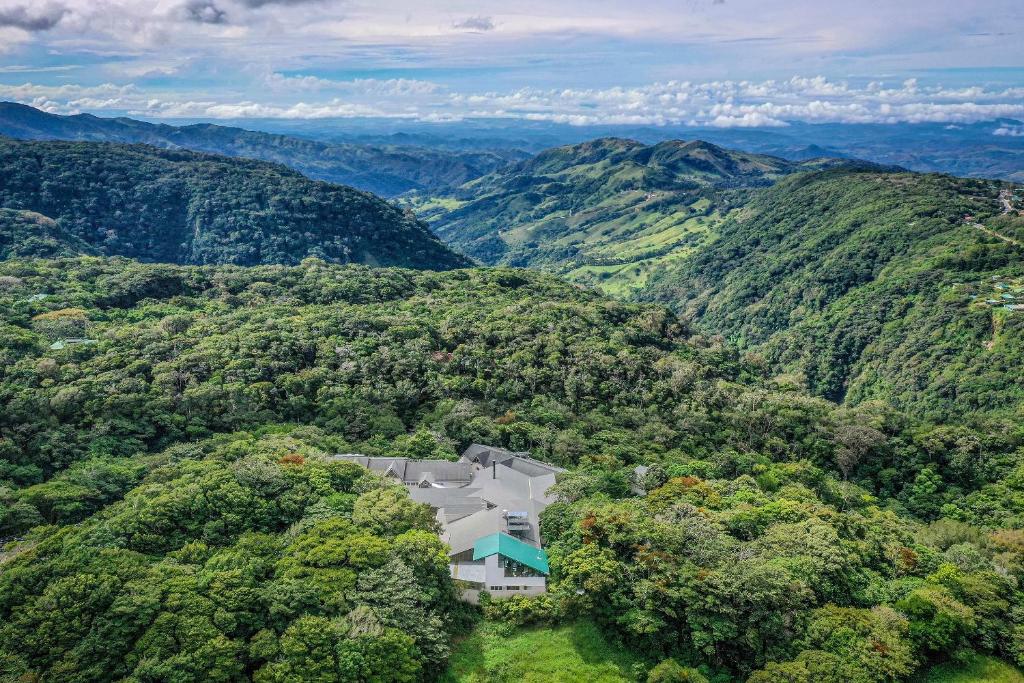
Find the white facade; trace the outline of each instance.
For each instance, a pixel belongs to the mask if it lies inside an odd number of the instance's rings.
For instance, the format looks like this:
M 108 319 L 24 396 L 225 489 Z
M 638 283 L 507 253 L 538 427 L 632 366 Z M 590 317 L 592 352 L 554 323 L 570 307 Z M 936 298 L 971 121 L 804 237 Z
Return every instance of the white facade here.
M 472 603 L 477 603 L 481 590 L 487 590 L 493 599 L 499 599 L 516 595 L 537 595 L 546 592 L 546 577 L 507 576 L 499 561 L 499 555 L 495 554 L 476 562 L 462 562 L 449 565 L 454 578 L 471 582 L 478 585 L 463 591 L 463 598 Z

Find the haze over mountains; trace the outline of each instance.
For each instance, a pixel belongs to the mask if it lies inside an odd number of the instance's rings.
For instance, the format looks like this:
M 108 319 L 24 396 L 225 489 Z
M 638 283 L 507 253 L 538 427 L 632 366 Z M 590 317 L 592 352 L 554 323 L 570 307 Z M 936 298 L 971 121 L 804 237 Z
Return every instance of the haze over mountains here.
M 511 147 L 535 153 L 548 149 L 605 137 L 629 138 L 650 144 L 676 139 L 708 141 L 723 147 L 799 161 L 823 156 L 861 159 L 923 172 L 939 172 L 968 177 L 981 177 L 1022 181 L 1024 162 L 1024 123 L 1017 118 L 970 122 L 812 123 L 790 120 L 785 126 L 749 127 L 606 125 L 574 125 L 537 121 L 509 120 L 470 120 L 453 123 L 421 123 L 386 120 L 238 120 L 234 125 L 333 141 L 372 144 L 400 143 L 454 149 L 498 149 Z
M 279 135 L 209 124 L 178 126 L 148 123 L 128 118 L 102 118 L 86 114 L 67 116 L 53 115 L 25 105 L 0 101 L 0 134 L 20 139 L 139 143 L 174 149 L 181 148 L 281 163 L 297 170 L 310 178 L 348 185 L 384 196 L 391 196 L 412 190 L 434 190 L 465 182 L 525 156 L 513 150 L 489 151 L 451 151 L 408 145 L 326 143 L 307 138 Z

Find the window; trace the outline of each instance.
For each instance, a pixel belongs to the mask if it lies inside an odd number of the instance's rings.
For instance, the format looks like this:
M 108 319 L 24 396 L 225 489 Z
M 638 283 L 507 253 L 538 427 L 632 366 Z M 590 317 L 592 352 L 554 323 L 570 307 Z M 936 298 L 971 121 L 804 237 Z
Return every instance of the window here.
M 500 586 L 491 586 L 488 588 L 492 591 L 502 591 L 504 587 Z
M 511 591 L 517 591 L 521 590 L 521 586 L 509 585 L 505 587 L 506 590 Z
M 499 555 L 498 565 L 504 569 L 504 575 L 507 577 L 537 577 L 542 576 L 542 574 L 523 564 L 503 556 Z

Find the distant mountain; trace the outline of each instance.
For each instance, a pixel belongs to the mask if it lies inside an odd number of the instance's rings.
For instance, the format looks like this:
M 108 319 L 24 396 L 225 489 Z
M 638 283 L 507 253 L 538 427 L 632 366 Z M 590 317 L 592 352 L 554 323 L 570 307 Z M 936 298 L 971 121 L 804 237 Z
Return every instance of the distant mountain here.
M 834 400 L 856 403 L 878 398 L 938 420 L 958 419 L 978 411 L 1024 411 L 1024 312 L 1011 307 L 1024 302 L 1024 219 L 1016 214 L 1023 202 L 997 182 L 905 173 L 882 173 L 841 168 L 791 177 L 753 195 L 742 209 L 717 225 L 717 237 L 687 258 L 657 272 L 640 298 L 665 302 L 683 313 L 700 331 L 723 335 L 748 351 L 756 351 L 777 371 L 799 373 L 812 391 Z
M 743 194 L 794 172 L 841 163 L 831 159 L 797 163 L 778 158 L 727 150 L 702 141 L 669 141 L 650 146 L 626 139 L 608 138 L 547 150 L 526 161 L 465 184 L 443 196 L 415 202 L 414 206 L 444 240 L 485 263 L 537 267 L 566 275 L 569 279 L 599 286 L 616 294 L 642 286 L 649 274 L 666 263 L 685 255 L 714 235 L 715 225 L 742 202 Z
M 510 151 L 475 151 L 447 150 L 410 145 L 326 143 L 300 137 L 273 134 L 208 124 L 198 124 L 178 127 L 144 122 L 127 118 L 101 118 L 87 114 L 68 116 L 53 115 L 25 105 L 0 101 L 0 134 L 19 139 L 143 143 L 166 148 L 181 148 L 282 163 L 312 178 L 351 186 L 385 196 L 394 196 L 411 190 L 434 191 L 461 184 L 526 157 L 525 153 Z
M 854 158 L 924 172 L 940 172 L 966 177 L 980 177 L 1024 182 L 1024 136 L 1011 134 L 1022 130 L 1022 122 L 1012 119 L 998 119 L 968 123 L 807 123 L 789 120 L 786 125 L 755 128 L 696 127 L 671 125 L 578 125 L 504 118 L 469 120 L 445 123 L 381 119 L 274 120 L 241 120 L 236 125 L 330 141 L 379 144 L 407 142 L 430 148 L 459 149 L 490 149 L 513 148 L 536 153 L 558 146 L 571 145 L 602 137 L 630 138 L 649 144 L 675 139 L 702 140 L 727 148 L 799 161 L 812 157 Z
M 4 213 L 5 250 L 20 254 L 38 248 L 49 255 L 88 250 L 107 255 L 120 255 L 144 261 L 181 263 L 293 264 L 313 255 L 333 262 L 443 269 L 465 266 L 467 261 L 444 246 L 424 225 L 376 196 L 342 186 L 309 180 L 298 173 L 274 164 L 178 150 L 162 150 L 147 146 L 72 142 L 26 142 L 0 138 L 0 207 L 21 211 Z

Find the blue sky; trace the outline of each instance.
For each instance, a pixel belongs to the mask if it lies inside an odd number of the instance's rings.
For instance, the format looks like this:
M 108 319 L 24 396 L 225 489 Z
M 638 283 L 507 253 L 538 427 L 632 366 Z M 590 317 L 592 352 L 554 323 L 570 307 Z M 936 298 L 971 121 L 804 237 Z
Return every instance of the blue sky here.
M 576 124 L 614 123 L 737 126 L 782 126 L 788 121 L 829 122 L 943 121 L 957 123 L 1005 117 L 1024 118 L 1024 4 L 1018 0 L 640 0 L 394 1 L 333 0 L 0 0 L 0 98 L 24 102 L 58 113 L 126 114 L 148 118 L 337 118 L 371 116 L 423 121 L 502 117 Z

